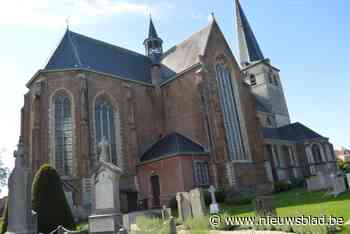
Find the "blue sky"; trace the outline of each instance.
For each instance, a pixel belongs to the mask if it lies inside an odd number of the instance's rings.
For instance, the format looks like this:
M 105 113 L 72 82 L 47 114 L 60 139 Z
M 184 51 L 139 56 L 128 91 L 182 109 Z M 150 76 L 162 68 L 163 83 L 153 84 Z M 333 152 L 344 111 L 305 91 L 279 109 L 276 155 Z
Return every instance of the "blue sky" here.
M 151 9 L 156 27 L 166 49 L 208 24 L 208 16 L 213 12 L 235 55 L 237 55 L 236 37 L 234 19 L 234 0 L 213 1 L 209 0 L 166 0 L 162 1 L 140 0 L 49 0 L 13 0 L 2 2 L 0 18 L 0 67 L 1 71 L 0 102 L 1 110 L 0 133 L 0 152 L 6 165 L 12 167 L 13 163 L 12 153 L 18 140 L 20 121 L 20 109 L 23 104 L 23 95 L 26 91 L 25 85 L 38 69 L 43 67 L 62 37 L 66 27 L 65 19 L 69 18 L 71 30 L 143 53 L 144 49 L 142 43 L 147 33 L 149 9 Z M 349 118 L 350 114 L 348 103 L 350 99 L 350 73 L 348 56 L 350 52 L 349 41 L 350 32 L 349 27 L 350 17 L 348 13 L 350 2 L 346 0 L 241 0 L 241 4 L 256 35 L 265 56 L 270 58 L 273 64 L 281 69 L 281 76 L 292 120 L 301 122 L 322 134 L 329 137 L 336 147 L 345 146 L 350 148 L 350 142 L 346 133 L 350 132 Z

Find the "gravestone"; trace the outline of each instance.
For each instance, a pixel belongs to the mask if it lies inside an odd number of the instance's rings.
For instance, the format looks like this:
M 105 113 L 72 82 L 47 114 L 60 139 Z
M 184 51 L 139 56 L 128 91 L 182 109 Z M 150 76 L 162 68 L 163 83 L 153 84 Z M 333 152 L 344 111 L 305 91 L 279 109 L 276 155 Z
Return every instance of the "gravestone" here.
M 27 167 L 24 158 L 24 145 L 20 142 L 17 147 L 17 149 L 14 154 L 15 160 L 15 166 L 9 178 L 8 185 L 9 185 L 8 204 L 8 221 L 7 234 L 37 234 L 37 217 L 35 212 L 31 208 L 31 198 L 32 176 L 31 170 Z
M 216 191 L 215 187 L 211 185 L 208 190 L 211 196 L 210 213 L 211 214 L 215 214 L 219 213 L 219 206 L 217 202 L 216 203 L 215 191 Z
M 335 174 L 332 178 L 332 190 L 331 194 L 336 197 L 340 194 L 346 191 L 346 189 L 345 178 L 342 176 L 335 176 Z
M 162 217 L 162 219 L 163 221 L 169 219 L 170 217 L 170 211 L 169 213 L 170 208 L 169 210 L 165 205 L 163 205 L 161 213 Z
M 192 213 L 191 204 L 189 193 L 185 192 L 179 192 L 178 194 L 177 192 L 176 198 L 178 206 L 179 217 L 182 221 L 186 221 L 188 219 L 186 218 L 192 217 Z
M 253 204 L 255 208 L 256 216 L 261 217 L 266 217 L 270 216 L 272 217 L 276 216 L 276 209 L 274 205 L 274 197 L 271 195 L 261 195 L 263 196 L 258 196 L 253 200 Z
M 199 188 L 197 188 L 190 191 L 190 198 L 192 211 L 193 217 L 200 217 L 205 215 L 205 211 L 206 207 L 205 204 L 203 191 Z
M 350 173 L 347 173 L 346 176 L 347 180 L 348 188 L 350 188 Z
M 111 163 L 110 164 L 108 153 L 108 143 L 104 138 L 100 144 L 101 149 L 100 160 L 98 165 L 94 171 L 92 178 L 92 182 L 93 186 L 92 191 L 92 214 L 89 218 L 89 231 L 96 234 L 101 233 L 108 234 L 117 233 L 120 228 L 122 224 L 122 216 L 120 210 L 119 184 L 119 180 L 122 173 L 122 170 L 118 167 Z

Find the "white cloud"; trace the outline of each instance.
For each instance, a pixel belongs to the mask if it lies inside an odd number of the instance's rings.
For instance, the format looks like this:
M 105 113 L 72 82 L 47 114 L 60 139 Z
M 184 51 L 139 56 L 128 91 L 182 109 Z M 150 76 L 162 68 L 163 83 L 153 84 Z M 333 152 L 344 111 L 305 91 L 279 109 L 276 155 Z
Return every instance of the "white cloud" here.
M 130 2 L 125 0 L 115 1 L 117 0 L 34 0 L 6 0 L 1 2 L 0 19 L 0 25 L 10 25 L 30 27 L 51 27 L 62 26 L 68 17 L 69 21 L 74 24 L 81 24 L 95 22 L 104 17 L 123 15 L 128 14 L 143 15 L 147 15 L 150 11 L 154 14 L 171 8 L 168 3 L 164 3 L 154 8 L 147 4 Z

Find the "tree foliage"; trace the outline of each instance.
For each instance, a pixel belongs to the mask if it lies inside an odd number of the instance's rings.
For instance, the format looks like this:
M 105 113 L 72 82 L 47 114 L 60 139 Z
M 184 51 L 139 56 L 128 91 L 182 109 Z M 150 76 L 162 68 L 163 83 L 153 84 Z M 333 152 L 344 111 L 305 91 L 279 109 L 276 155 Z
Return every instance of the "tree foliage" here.
M 9 170 L 4 164 L 2 160 L 2 157 L 5 151 L 3 148 L 1 151 L 0 149 L 0 193 L 2 188 L 3 187 L 7 185 L 7 179 L 9 174 Z
M 2 218 L 3 216 L 3 222 L 1 226 L 0 234 L 5 234 L 7 230 L 8 222 L 8 200 L 7 198 L 5 202 L 5 206 L 4 208 Z
M 60 225 L 68 229 L 75 229 L 75 225 L 73 216 L 65 196 L 61 180 L 56 170 L 52 167 L 46 164 L 44 164 L 37 172 L 34 178 L 32 189 L 32 204 L 33 210 L 37 212 L 38 218 L 38 232 L 44 233 L 46 234 L 55 229 Z
M 337 162 L 339 169 L 346 173 L 349 173 L 350 172 L 350 168 L 349 163 L 345 162 L 347 161 L 342 160 L 338 160 Z

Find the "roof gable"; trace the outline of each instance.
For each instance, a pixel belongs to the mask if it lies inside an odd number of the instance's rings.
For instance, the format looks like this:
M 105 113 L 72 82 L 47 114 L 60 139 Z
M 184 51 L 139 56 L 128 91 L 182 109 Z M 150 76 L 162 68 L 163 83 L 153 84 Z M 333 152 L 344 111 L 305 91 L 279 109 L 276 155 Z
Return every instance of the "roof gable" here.
M 188 38 L 182 42 L 174 46 L 165 52 L 162 58 L 161 62 L 164 70 L 163 79 L 170 78 L 165 75 L 173 75 L 181 72 L 200 62 L 199 59 L 199 55 L 204 55 L 205 50 L 214 22 L 214 21 L 199 31 L 193 34 Z
M 200 153 L 205 154 L 207 153 L 204 148 L 200 145 L 194 142 L 188 138 L 178 133 L 174 132 L 162 138 L 151 146 L 141 157 L 141 162 L 142 162 L 159 158 L 173 154 L 186 154 Z
M 71 31 L 67 30 L 63 38 L 45 68 L 47 70 L 65 69 L 74 68 L 86 68 L 132 80 L 150 83 L 151 81 L 151 76 L 150 72 L 151 62 L 148 57 L 129 50 L 106 43 Z

